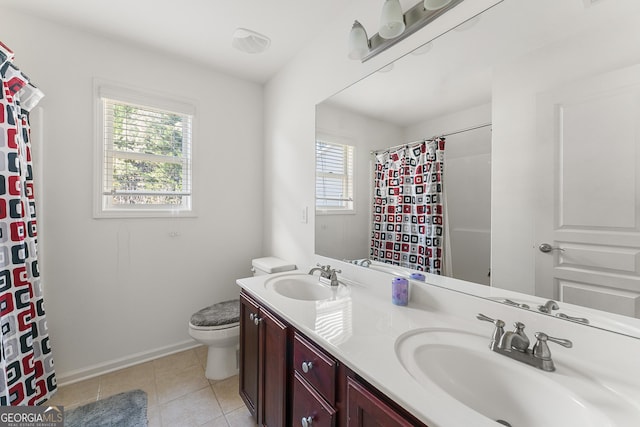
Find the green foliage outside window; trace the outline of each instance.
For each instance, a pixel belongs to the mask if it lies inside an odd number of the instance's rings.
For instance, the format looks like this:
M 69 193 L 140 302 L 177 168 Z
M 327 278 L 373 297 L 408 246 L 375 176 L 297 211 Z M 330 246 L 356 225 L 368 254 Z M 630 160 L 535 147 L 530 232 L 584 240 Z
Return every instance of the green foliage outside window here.
M 111 156 L 112 164 L 111 168 L 112 174 L 110 186 L 114 205 L 131 204 L 174 205 L 182 205 L 183 199 L 190 191 L 189 170 L 190 116 L 149 109 L 127 104 L 113 102 L 110 106 L 111 118 L 112 145 Z

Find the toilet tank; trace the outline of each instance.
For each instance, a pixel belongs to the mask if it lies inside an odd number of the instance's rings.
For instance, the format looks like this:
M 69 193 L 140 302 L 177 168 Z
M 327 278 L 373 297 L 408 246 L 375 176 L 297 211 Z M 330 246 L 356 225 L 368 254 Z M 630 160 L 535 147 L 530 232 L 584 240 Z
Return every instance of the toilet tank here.
M 296 268 L 295 264 L 292 264 L 285 261 L 276 257 L 263 257 L 263 258 L 252 259 L 252 271 L 254 276 L 270 274 L 282 272 L 295 270 Z

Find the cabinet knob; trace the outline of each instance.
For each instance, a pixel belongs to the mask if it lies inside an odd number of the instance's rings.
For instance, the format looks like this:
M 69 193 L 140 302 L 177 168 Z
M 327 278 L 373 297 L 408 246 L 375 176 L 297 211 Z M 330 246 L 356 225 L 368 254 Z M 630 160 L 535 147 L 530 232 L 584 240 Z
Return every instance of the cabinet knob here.
M 303 417 L 301 420 L 301 425 L 304 427 L 310 427 L 312 426 L 313 418 L 310 416 L 306 417 Z
M 250 321 L 251 321 L 257 326 L 258 326 L 262 319 L 256 314 L 252 313 L 250 313 L 249 317 Z
M 304 373 L 308 373 L 312 368 L 313 367 L 313 363 L 309 361 L 310 362 L 302 362 L 302 369 Z

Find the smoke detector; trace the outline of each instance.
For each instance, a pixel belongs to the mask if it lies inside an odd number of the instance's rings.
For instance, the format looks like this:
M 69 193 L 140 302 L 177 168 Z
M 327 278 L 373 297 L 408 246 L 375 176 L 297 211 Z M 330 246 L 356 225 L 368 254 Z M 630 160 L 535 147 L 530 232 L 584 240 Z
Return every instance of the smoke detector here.
M 261 34 L 244 28 L 238 28 L 233 32 L 232 46 L 237 49 L 243 52 L 252 54 L 261 53 L 267 50 L 271 42 L 270 38 Z

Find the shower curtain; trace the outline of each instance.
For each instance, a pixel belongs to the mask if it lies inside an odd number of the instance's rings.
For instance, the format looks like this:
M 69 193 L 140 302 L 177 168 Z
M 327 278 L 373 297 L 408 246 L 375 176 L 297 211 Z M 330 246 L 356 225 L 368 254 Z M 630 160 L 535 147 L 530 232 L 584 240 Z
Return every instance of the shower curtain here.
M 0 98 L 0 330 L 1 337 L 0 368 L 0 405 L 35 405 L 45 402 L 53 393 L 56 388 L 56 383 L 44 309 L 42 286 L 38 264 L 37 247 L 37 228 L 29 121 L 29 112 L 37 103 L 44 96 L 13 63 L 13 52 L 0 41 L 0 75 L 2 83 Z
M 374 169 L 374 189 L 372 235 L 370 253 L 370 259 L 439 275 L 443 273 L 444 219 L 443 179 L 445 138 L 435 139 L 405 146 L 376 154 Z

